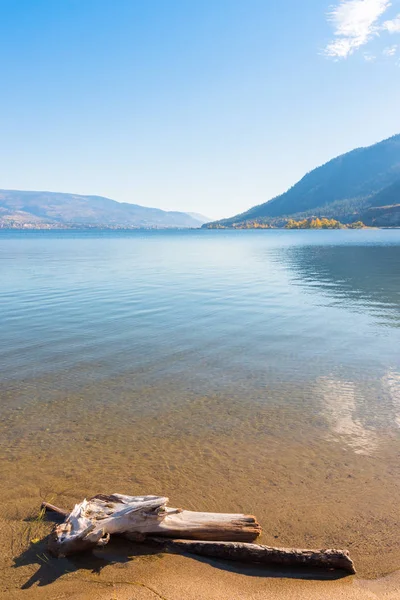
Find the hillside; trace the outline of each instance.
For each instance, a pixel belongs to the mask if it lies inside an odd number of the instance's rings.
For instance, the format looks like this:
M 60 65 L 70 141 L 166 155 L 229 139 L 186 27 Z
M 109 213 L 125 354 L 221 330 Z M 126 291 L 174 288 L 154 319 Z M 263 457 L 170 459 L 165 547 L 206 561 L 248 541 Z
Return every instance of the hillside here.
M 400 204 L 400 135 L 396 135 L 388 139 L 367 148 L 359 148 L 336 158 L 306 174 L 303 178 L 285 193 L 263 204 L 254 207 L 242 214 L 216 222 L 204 225 L 207 227 L 230 227 L 253 221 L 281 225 L 288 217 L 295 218 L 308 217 L 312 215 L 338 219 L 346 223 L 352 222 L 361 218 L 372 219 L 372 212 L 368 209 L 386 206 L 385 222 L 393 225 L 400 224 L 398 210 L 394 207 Z M 374 222 L 369 224 L 379 224 L 379 211 L 374 211 Z M 393 212 L 393 223 L 390 217 Z
M 28 227 L 32 228 L 71 227 L 116 227 L 139 228 L 182 228 L 199 227 L 208 219 L 182 212 L 169 212 L 154 208 L 150 208 L 128 203 L 121 203 L 101 196 L 86 196 L 74 194 L 9 190 L 0 190 L 0 227 Z

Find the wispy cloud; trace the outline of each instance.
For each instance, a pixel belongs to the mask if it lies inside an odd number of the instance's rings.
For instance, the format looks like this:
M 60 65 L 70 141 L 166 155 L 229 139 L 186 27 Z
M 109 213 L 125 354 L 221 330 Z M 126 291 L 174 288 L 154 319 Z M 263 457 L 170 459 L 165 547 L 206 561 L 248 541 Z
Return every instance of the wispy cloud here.
M 400 26 L 400 15 L 398 24 L 396 18 L 392 21 L 387 21 L 382 25 L 379 24 L 380 19 L 386 12 L 391 5 L 391 0 L 340 0 L 338 5 L 332 9 L 328 15 L 329 21 L 333 24 L 335 39 L 325 48 L 325 54 L 329 57 L 338 59 L 347 57 L 368 43 L 374 36 L 378 35 L 384 26 L 387 31 L 391 29 L 395 32 L 397 27 Z
M 400 33 L 400 13 L 397 17 L 391 20 L 385 21 L 382 26 L 382 29 L 387 31 L 392 34 L 396 33 Z
M 384 56 L 388 57 L 392 57 L 396 55 L 398 49 L 398 45 L 396 44 L 393 45 L 385 48 L 384 47 L 383 54 Z

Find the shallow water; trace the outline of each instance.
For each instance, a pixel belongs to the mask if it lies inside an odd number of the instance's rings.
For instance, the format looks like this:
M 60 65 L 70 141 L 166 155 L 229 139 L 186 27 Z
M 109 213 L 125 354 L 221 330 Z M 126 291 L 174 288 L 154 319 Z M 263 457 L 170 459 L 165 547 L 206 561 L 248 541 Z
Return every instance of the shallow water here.
M 0 232 L 1 476 L 7 481 L 0 498 L 3 512 L 2 551 L 9 568 L 29 541 L 30 531 L 21 532 L 21 518 L 34 512 L 43 496 L 68 506 L 94 492 L 160 493 L 189 508 L 254 512 L 264 525 L 266 541 L 291 545 L 346 545 L 355 553 L 365 574 L 372 575 L 400 568 L 399 518 L 400 382 L 400 230 L 365 230 L 361 231 L 308 231 Z M 9 571 L 7 585 L 19 585 L 32 564 Z

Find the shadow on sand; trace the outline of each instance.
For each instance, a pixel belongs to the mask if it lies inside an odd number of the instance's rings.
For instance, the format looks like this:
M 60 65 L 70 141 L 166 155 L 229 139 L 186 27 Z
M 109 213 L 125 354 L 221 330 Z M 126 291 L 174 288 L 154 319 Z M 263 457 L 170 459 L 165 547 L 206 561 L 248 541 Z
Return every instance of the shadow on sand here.
M 38 566 L 36 571 L 23 585 L 21 589 L 27 589 L 34 585 L 45 586 L 54 582 L 65 574 L 81 571 L 88 571 L 93 574 L 100 574 L 103 568 L 112 565 L 122 565 L 130 562 L 139 557 L 160 555 L 160 548 L 153 548 L 140 544 L 134 544 L 122 538 L 113 538 L 106 547 L 97 550 L 66 558 L 56 558 L 50 555 L 47 550 L 48 536 L 38 543 L 32 545 L 15 559 L 13 567 L 18 568 L 24 566 Z
M 27 549 L 14 559 L 14 568 L 26 566 L 38 566 L 37 570 L 23 585 L 21 589 L 27 589 L 34 585 L 45 586 L 55 581 L 66 574 L 81 571 L 88 571 L 92 574 L 100 574 L 104 567 L 115 565 L 123 565 L 131 562 L 138 558 L 149 557 L 159 558 L 165 553 L 165 549 L 156 544 L 148 543 L 135 543 L 116 536 L 112 538 L 108 544 L 93 551 L 66 558 L 56 558 L 50 555 L 47 549 L 48 536 L 37 543 L 33 544 Z M 205 563 L 222 570 L 251 577 L 276 578 L 311 580 L 337 580 L 349 575 L 346 571 L 303 568 L 296 569 L 292 568 L 272 567 L 261 566 L 211 558 L 167 550 L 168 553 L 183 555 L 190 559 Z

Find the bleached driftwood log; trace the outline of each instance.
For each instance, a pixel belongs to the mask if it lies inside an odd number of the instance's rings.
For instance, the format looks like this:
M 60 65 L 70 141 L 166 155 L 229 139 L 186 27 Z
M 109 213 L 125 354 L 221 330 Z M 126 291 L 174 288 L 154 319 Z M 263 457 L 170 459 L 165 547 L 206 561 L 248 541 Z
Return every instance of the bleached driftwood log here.
M 315 567 L 327 569 L 339 569 L 355 574 L 355 567 L 347 551 L 331 549 L 317 550 L 286 548 L 278 548 L 244 542 L 243 540 L 253 541 L 261 533 L 261 529 L 253 516 L 212 513 L 201 513 L 166 507 L 168 498 L 151 496 L 134 497 L 114 494 L 110 496 L 100 495 L 76 505 L 70 514 L 65 510 L 44 502 L 42 508 L 56 513 L 66 518 L 65 522 L 56 527 L 49 539 L 49 549 L 55 556 L 65 556 L 93 548 L 107 543 L 111 534 L 120 534 L 135 542 L 147 539 L 172 549 L 210 557 L 257 564 L 290 567 Z M 187 539 L 168 539 L 182 537 Z
M 204 556 L 257 564 L 290 567 L 305 567 L 331 569 L 340 569 L 353 574 L 357 572 L 347 550 L 326 549 L 322 550 L 311 550 L 288 548 L 278 548 L 248 543 L 178 540 L 163 540 L 159 538 L 151 538 L 158 543 L 163 544 L 172 549 Z
M 49 549 L 55 556 L 64 556 L 89 549 L 107 543 L 111 534 L 129 534 L 131 539 L 143 541 L 147 536 L 152 535 L 173 538 L 181 538 L 202 540 L 235 541 L 252 542 L 261 534 L 261 528 L 254 517 L 249 515 L 196 512 L 167 507 L 168 498 L 153 496 L 127 496 L 119 494 L 108 495 L 100 495 L 76 505 L 61 525 L 56 526 L 49 540 Z

